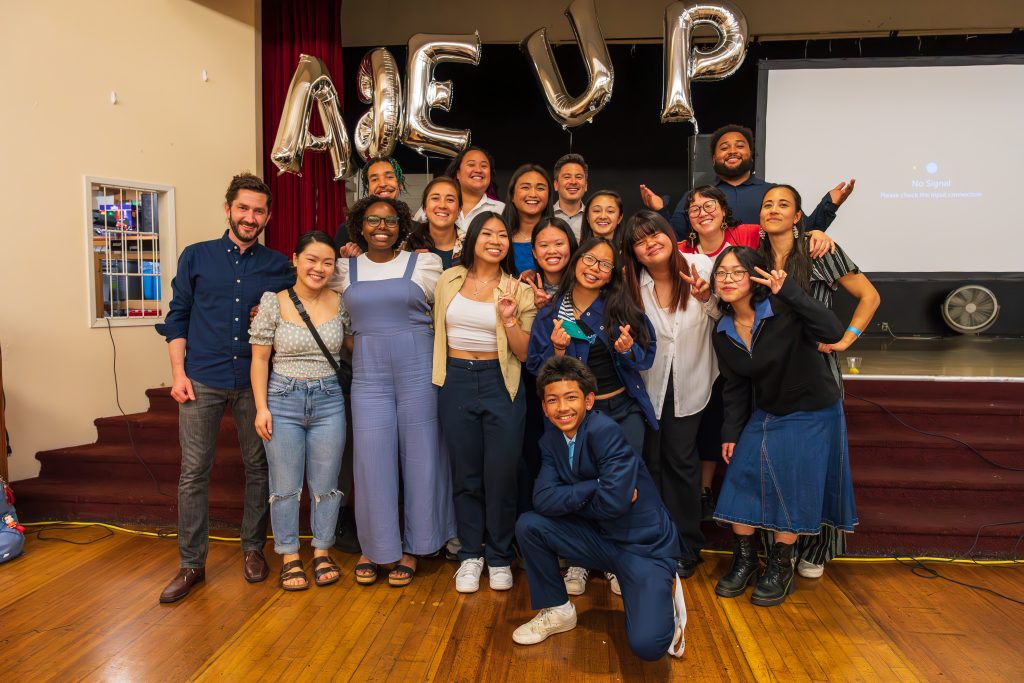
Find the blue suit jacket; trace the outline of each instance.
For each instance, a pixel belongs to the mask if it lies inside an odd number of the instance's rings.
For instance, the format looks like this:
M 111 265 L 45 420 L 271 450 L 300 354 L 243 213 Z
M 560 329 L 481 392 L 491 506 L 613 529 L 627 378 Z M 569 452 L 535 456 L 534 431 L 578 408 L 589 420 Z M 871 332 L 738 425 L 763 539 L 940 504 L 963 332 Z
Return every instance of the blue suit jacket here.
M 598 411 L 591 411 L 582 423 L 576 436 L 573 465 L 569 466 L 568 449 L 564 435 L 556 429 L 546 430 L 540 441 L 541 467 L 535 483 L 533 500 L 535 511 L 548 517 L 571 516 L 587 519 L 604 538 L 618 545 L 625 551 L 648 557 L 677 559 L 682 554 L 675 526 L 662 502 L 643 460 L 629 445 L 621 428 L 615 421 Z M 635 488 L 638 500 L 630 502 Z

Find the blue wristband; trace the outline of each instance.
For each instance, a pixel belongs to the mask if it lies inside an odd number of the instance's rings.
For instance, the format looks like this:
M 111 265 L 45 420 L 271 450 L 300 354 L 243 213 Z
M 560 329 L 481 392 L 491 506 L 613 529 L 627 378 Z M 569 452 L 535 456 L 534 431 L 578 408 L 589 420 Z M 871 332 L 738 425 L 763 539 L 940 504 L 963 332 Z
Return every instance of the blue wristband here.
M 852 326 L 848 326 L 847 330 L 854 333 L 858 338 L 862 335 L 862 331 L 859 329 L 851 325 Z

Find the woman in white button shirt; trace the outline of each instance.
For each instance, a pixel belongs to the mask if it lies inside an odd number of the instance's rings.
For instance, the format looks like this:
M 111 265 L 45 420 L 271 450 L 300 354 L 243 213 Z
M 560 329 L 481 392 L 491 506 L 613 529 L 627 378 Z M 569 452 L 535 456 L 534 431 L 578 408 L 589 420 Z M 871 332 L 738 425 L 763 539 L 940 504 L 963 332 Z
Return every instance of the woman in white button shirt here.
M 682 254 L 676 247 L 674 231 L 665 219 L 654 211 L 642 210 L 629 219 L 621 231 L 625 281 L 635 301 L 642 307 L 654 326 L 658 341 L 653 366 L 642 374 L 648 394 L 659 417 L 660 430 L 648 429 L 644 444 L 644 459 L 678 530 L 682 546 L 678 570 L 681 577 L 686 578 L 694 572 L 704 540 L 701 528 L 701 465 L 696 446 L 702 411 L 708 403 L 718 370 L 711 339 L 712 330 L 718 317 L 717 297 L 712 294 L 708 283 L 712 267 L 711 259 L 701 254 Z

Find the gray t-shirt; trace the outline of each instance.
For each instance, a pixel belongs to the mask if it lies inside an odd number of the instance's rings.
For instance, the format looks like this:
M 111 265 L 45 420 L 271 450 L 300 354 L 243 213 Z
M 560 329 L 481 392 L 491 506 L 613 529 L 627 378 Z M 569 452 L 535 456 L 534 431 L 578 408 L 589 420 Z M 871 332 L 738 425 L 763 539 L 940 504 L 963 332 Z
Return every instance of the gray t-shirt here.
M 274 373 L 291 378 L 324 378 L 336 374 L 304 323 L 297 324 L 283 319 L 280 313 L 280 303 L 275 292 L 265 292 L 260 300 L 258 313 L 252 322 L 249 331 L 251 344 L 273 346 L 275 353 L 273 364 Z M 338 361 L 344 336 L 344 305 L 340 295 L 326 290 L 322 296 L 338 296 L 339 313 L 316 328 L 321 338 Z

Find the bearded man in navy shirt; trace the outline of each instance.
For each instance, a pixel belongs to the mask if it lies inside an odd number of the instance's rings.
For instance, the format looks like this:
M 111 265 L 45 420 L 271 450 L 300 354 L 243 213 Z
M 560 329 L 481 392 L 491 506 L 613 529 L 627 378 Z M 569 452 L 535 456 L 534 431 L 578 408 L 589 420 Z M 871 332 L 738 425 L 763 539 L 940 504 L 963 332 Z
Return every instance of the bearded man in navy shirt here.
M 182 452 L 181 470 L 178 488 L 178 535 L 180 570 L 160 595 L 160 602 L 174 602 L 185 597 L 205 576 L 209 526 L 209 484 L 221 419 L 227 405 L 231 406 L 240 445 L 246 480 L 241 534 L 244 576 L 251 583 L 264 580 L 269 572 L 263 553 L 269 512 L 268 471 L 263 443 L 255 431 L 255 406 L 250 380 L 251 350 L 248 334 L 249 313 L 265 291 L 279 291 L 295 283 L 294 275 L 287 257 L 258 243 L 258 238 L 270 221 L 272 197 L 269 187 L 259 177 L 245 172 L 233 178 L 226 193 L 224 208 L 228 228 L 220 238 L 191 245 L 183 249 L 172 284 L 173 296 L 165 322 L 155 328 L 167 339 L 173 380 L 171 395 L 179 404 L 179 436 Z

